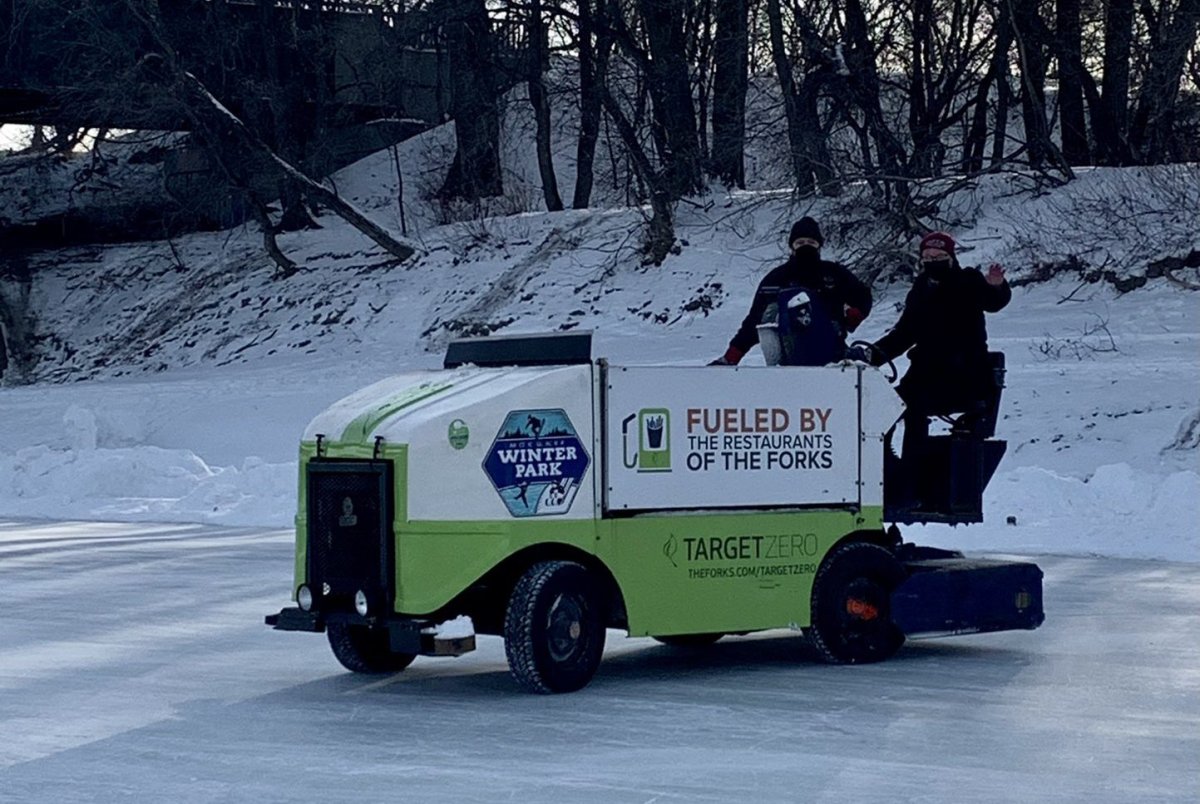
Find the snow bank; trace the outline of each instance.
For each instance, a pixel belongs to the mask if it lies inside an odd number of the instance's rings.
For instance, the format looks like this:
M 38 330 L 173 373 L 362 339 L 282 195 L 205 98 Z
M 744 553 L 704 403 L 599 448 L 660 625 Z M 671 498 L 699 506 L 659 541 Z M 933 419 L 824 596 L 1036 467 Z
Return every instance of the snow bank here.
M 115 519 L 125 521 L 193 522 L 290 527 L 296 499 L 296 463 L 266 463 L 255 457 L 246 458 L 241 467 L 211 467 L 190 451 L 143 447 L 108 449 L 54 449 L 38 445 L 0 456 L 0 516 L 61 519 Z M 907 538 L 970 551 L 1083 554 L 1193 562 L 1200 561 L 1200 473 L 1188 470 L 1162 475 L 1120 463 L 1102 466 L 1086 479 L 1067 476 L 1034 466 L 999 473 L 990 486 L 985 503 L 988 523 L 968 528 L 916 528 L 906 531 Z
M 988 487 L 986 502 L 987 525 L 955 531 L 955 539 L 972 549 L 1091 554 L 1128 558 L 1145 558 L 1200 562 L 1200 474 L 1192 470 L 1179 471 L 1163 475 L 1134 469 L 1124 462 L 1099 467 L 1089 478 L 1068 477 L 1039 467 L 1024 467 L 999 474 Z
M 53 449 L 43 444 L 7 454 L 0 452 L 0 515 L 26 518 L 85 519 L 114 519 L 124 521 L 200 522 L 233 525 L 288 526 L 296 503 L 296 463 L 273 464 L 248 456 L 239 467 L 211 467 L 191 451 L 153 447 Z

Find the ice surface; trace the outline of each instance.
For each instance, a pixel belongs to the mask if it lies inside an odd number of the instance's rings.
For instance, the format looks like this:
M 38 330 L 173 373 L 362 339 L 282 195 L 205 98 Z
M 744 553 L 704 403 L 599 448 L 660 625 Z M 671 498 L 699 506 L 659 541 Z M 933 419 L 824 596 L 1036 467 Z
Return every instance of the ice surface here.
M 469 802 L 594 802 L 1097 801 L 1195 801 L 1200 769 L 1200 565 L 1072 557 L 1042 557 L 1048 620 L 1040 630 L 910 642 L 888 663 L 853 667 L 821 666 L 798 635 L 779 631 L 726 639 L 704 650 L 681 650 L 612 632 L 594 683 L 576 694 L 546 697 L 523 694 L 508 674 L 499 638 L 479 636 L 477 651 L 455 659 L 424 658 L 395 676 L 356 676 L 340 669 L 321 635 L 271 632 L 260 618 L 285 604 L 292 550 L 290 532 L 184 525 L 0 522 L 0 559 L 4 580 L 4 650 L 0 652 L 0 801 L 52 803 L 111 801 L 231 802 L 358 801 Z

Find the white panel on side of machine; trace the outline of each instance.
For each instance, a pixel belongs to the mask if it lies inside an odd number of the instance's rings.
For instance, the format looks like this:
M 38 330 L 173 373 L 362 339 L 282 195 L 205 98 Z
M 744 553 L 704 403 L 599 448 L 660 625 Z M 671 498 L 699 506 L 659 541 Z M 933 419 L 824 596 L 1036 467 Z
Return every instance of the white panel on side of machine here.
M 507 521 L 528 517 L 590 519 L 596 516 L 596 476 L 600 463 L 594 431 L 592 365 L 548 368 L 478 369 L 495 379 L 435 397 L 401 420 L 387 441 L 408 442 L 408 516 L 411 521 Z
M 859 497 L 859 369 L 788 367 L 732 369 L 725 367 L 610 367 L 607 384 L 607 505 L 609 510 L 656 510 L 762 506 L 858 504 Z
M 903 404 L 893 388 L 879 369 L 862 369 L 861 398 L 862 478 L 862 506 L 883 505 L 884 435 L 903 413 Z

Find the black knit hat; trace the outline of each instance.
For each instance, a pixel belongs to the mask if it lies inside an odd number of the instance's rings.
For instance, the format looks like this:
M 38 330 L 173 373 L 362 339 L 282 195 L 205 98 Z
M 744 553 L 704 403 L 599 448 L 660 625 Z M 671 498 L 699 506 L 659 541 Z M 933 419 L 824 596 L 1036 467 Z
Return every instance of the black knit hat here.
M 789 248 L 798 238 L 807 238 L 815 240 L 821 245 L 823 245 L 824 239 L 821 233 L 818 223 L 811 217 L 805 216 L 793 224 L 788 241 Z

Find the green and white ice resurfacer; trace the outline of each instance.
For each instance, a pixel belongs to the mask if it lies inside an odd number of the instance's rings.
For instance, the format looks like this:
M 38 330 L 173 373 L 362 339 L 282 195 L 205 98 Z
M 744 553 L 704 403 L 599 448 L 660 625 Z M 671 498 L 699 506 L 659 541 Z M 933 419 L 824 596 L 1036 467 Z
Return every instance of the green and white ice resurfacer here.
M 1043 621 L 1040 569 L 1032 563 L 976 559 L 904 543 L 895 521 L 979 521 L 982 493 L 1004 443 L 968 435 L 928 452 L 918 470 L 892 454 L 889 433 L 903 409 L 881 371 L 851 364 L 817 368 L 617 366 L 590 357 L 590 334 L 457 340 L 447 352 L 446 370 L 387 378 L 335 404 L 311 422 L 301 444 L 293 606 L 266 618 L 275 629 L 326 632 L 334 654 L 347 669 L 368 673 L 401 671 L 418 655 L 457 655 L 474 649 L 474 634 L 502 635 L 511 671 L 522 687 L 535 692 L 566 692 L 584 687 L 597 671 L 608 627 L 671 644 L 705 645 L 725 635 L 780 628 L 803 630 L 822 658 L 839 664 L 887 659 L 910 637 L 1035 628 Z M 942 473 L 922 486 L 943 491 L 927 513 L 885 509 L 885 484 L 910 471 Z

